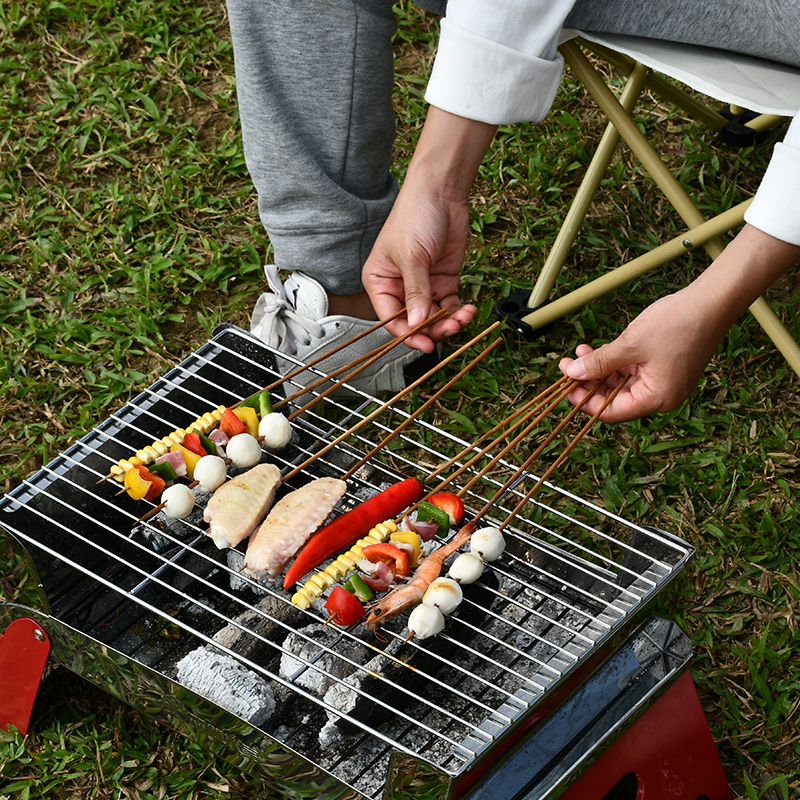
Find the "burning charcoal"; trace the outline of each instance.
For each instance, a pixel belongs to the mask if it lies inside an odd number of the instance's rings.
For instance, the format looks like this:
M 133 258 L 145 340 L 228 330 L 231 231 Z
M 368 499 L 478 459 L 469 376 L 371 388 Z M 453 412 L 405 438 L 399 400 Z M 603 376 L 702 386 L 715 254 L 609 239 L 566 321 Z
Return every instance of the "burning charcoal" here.
M 248 669 L 239 662 L 219 651 L 208 647 L 201 647 L 191 652 L 177 663 L 177 679 L 187 687 L 254 725 L 260 725 L 271 717 L 275 709 L 275 702 L 271 688 L 263 678 Z
M 296 625 L 301 618 L 300 612 L 292 605 L 270 594 L 258 601 L 252 608 L 245 611 L 213 635 L 214 641 L 225 647 L 230 649 L 245 657 L 258 661 L 255 657 L 265 647 L 264 640 L 276 641 L 284 635 L 285 629 L 280 622 Z
M 322 697 L 334 681 L 332 677 L 343 678 L 353 672 L 352 664 L 335 654 L 339 653 L 358 663 L 366 659 L 369 650 L 353 641 L 343 638 L 341 633 L 334 629 L 313 624 L 303 628 L 298 632 L 306 635 L 290 634 L 283 644 L 284 652 L 281 659 L 280 676 Z M 322 650 L 320 643 L 331 647 L 335 653 Z M 310 660 L 318 669 L 307 665 Z M 314 641 L 307 641 L 310 636 Z
M 252 579 L 241 577 L 244 564 L 244 553 L 234 548 L 229 548 L 224 551 L 226 558 L 229 571 L 230 588 L 234 591 L 248 590 L 258 595 L 263 595 L 268 593 L 267 589 L 261 587 Z
M 411 644 L 405 644 L 394 640 L 385 650 L 392 658 L 382 655 L 377 656 L 365 665 L 364 670 L 346 677 L 346 685 L 333 684 L 325 696 L 325 702 L 360 722 L 376 727 L 392 717 L 394 708 L 406 708 L 414 695 L 422 693 L 422 684 L 453 660 L 462 645 L 467 644 L 474 634 L 472 627 L 482 626 L 491 607 L 499 582 L 493 571 L 487 569 L 480 582 L 463 587 L 464 601 L 448 619 L 444 634 Z M 356 728 L 348 721 L 328 712 L 329 717 L 342 735 L 350 735 Z M 329 725 L 324 729 L 326 742 L 335 740 Z M 380 698 L 381 703 L 372 702 L 371 697 Z M 405 662 L 408 666 L 398 664 L 397 659 Z M 384 680 L 373 676 L 382 675 Z

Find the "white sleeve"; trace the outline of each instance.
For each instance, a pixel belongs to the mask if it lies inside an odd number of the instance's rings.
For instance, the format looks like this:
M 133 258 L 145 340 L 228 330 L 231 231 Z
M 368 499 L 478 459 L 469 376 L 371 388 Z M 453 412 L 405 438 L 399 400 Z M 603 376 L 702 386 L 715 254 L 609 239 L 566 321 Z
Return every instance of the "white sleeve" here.
M 750 224 L 776 238 L 800 246 L 800 113 L 793 120 L 782 143 L 776 144 L 770 162 L 752 203 L 745 213 L 745 220 Z
M 446 17 L 442 21 L 438 50 L 425 96 L 427 102 L 450 113 L 492 124 L 509 124 L 521 121 L 540 121 L 548 112 L 559 86 L 563 65 L 557 46 L 564 21 L 575 0 L 476 0 L 449 0 Z

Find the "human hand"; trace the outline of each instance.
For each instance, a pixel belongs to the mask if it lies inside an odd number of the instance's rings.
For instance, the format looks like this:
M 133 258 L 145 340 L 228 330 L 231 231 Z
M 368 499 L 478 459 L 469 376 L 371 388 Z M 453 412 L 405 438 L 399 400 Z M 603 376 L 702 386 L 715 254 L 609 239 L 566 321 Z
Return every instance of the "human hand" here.
M 458 295 L 461 267 L 465 256 L 468 232 L 468 209 L 466 204 L 446 199 L 424 187 L 406 181 L 363 269 L 362 278 L 379 318 L 386 319 L 406 305 L 407 314 L 387 324 L 386 329 L 396 336 L 400 336 L 442 308 L 448 309 L 449 316 L 407 339 L 407 345 L 431 353 L 436 342 L 459 331 L 473 319 L 477 309 L 471 305 L 462 305 Z
M 562 373 L 582 382 L 567 398 L 576 405 L 596 382 L 607 376 L 608 380 L 586 404 L 582 409 L 590 414 L 596 413 L 623 375 L 631 375 L 626 384 L 599 418 L 606 422 L 620 422 L 640 418 L 656 412 L 666 412 L 679 406 L 695 389 L 709 360 L 727 331 L 727 326 L 710 316 L 696 295 L 686 289 L 660 299 L 643 311 L 617 339 L 595 350 L 585 343 L 576 349 L 577 359 L 563 358 L 559 364 Z
M 496 126 L 458 116 L 431 106 L 399 195 L 362 271 L 362 280 L 378 316 L 384 320 L 406 307 L 406 315 L 386 324 L 387 330 L 399 337 L 443 307 L 450 311 L 448 317 L 409 337 L 405 342 L 412 347 L 431 353 L 436 342 L 459 331 L 473 319 L 477 309 L 471 305 L 462 305 L 458 295 L 460 272 L 466 252 L 469 219 L 468 198 L 477 171 L 495 133 Z

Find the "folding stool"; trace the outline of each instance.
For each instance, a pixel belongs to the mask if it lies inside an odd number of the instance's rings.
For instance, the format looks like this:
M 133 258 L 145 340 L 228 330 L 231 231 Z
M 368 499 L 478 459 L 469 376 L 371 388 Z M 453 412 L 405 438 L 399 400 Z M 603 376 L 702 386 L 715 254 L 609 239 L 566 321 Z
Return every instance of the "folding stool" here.
M 496 304 L 496 312 L 529 339 L 538 329 L 701 245 L 713 260 L 724 248 L 721 235 L 741 225 L 749 199 L 707 220 L 636 125 L 632 113 L 646 88 L 684 110 L 689 116 L 718 132 L 723 140 L 739 144 L 754 144 L 758 135 L 800 110 L 800 69 L 764 60 L 713 49 L 628 36 L 567 31 L 560 47 L 565 60 L 610 121 L 533 289 L 516 291 Z M 688 227 L 671 240 L 561 297 L 550 299 L 563 265 L 621 137 Z M 794 371 L 800 375 L 800 347 L 762 296 L 749 308 Z M 629 76 L 618 100 L 584 51 L 615 66 Z M 694 90 L 730 105 L 724 112 L 718 112 L 656 73 L 667 75 Z

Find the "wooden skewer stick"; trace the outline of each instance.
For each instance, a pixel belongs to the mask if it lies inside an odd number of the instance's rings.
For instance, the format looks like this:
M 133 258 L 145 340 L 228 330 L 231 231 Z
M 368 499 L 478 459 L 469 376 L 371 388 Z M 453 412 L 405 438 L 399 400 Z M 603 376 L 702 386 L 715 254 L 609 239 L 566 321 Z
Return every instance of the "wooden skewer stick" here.
M 567 396 L 574 386 L 572 381 L 568 387 L 563 386 L 564 382 L 560 379 L 526 404 L 522 408 L 494 427 L 489 434 L 502 428 L 517 415 L 518 417 L 512 424 L 476 453 L 452 475 L 446 481 L 442 481 L 432 492 L 440 491 L 444 485 L 451 482 L 502 442 L 521 425 L 527 423 L 524 429 L 496 455 L 485 469 L 480 472 L 481 476 L 531 432 L 550 411 Z M 436 470 L 426 478 L 426 484 L 448 467 L 456 463 L 466 454 L 472 451 L 485 435 Z M 465 494 L 469 487 L 464 487 L 458 494 Z M 532 417 L 539 412 L 540 412 L 531 422 Z
M 535 484 L 525 495 L 506 519 L 499 525 L 500 529 L 504 528 L 519 512 L 526 503 L 538 492 L 541 487 L 568 455 L 575 446 L 591 428 L 603 412 L 619 393 L 631 375 L 625 375 L 620 382 L 607 397 L 599 409 L 581 429 Z
M 300 365 L 286 375 L 278 379 L 272 383 L 264 387 L 260 391 L 268 391 L 291 379 L 309 368 L 315 366 L 330 356 L 335 354 L 377 330 L 406 313 L 406 307 L 404 307 L 384 320 L 379 320 L 375 324 L 337 346 L 319 356 L 307 363 Z M 365 359 L 371 355 L 368 353 L 361 357 Z M 243 401 L 239 401 L 234 408 Z
M 515 436 L 479 471 L 461 489 L 459 494 L 463 496 L 497 464 L 500 460 L 512 450 L 536 428 L 543 418 L 549 414 L 572 390 L 577 382 L 570 380 L 560 387 L 556 393 L 548 396 L 527 415 L 526 419 L 537 413 L 536 417 L 526 424 L 522 431 Z M 450 482 L 462 474 L 474 463 L 485 455 L 489 447 L 487 447 L 463 465 L 445 481 L 439 484 L 431 493 L 439 491 L 443 485 Z M 539 446 L 527 460 L 525 465 L 530 465 L 568 422 L 569 415 Z M 577 413 L 577 409 L 572 409 L 570 415 Z M 500 441 L 505 437 L 498 437 Z
M 515 410 L 507 417 L 499 422 L 469 445 L 464 448 L 455 456 L 446 461 L 425 477 L 424 483 L 428 483 L 447 469 L 459 461 L 467 454 L 474 451 L 475 447 L 499 431 L 505 429 L 504 433 L 496 438 L 485 448 L 480 452 L 484 453 L 496 445 L 530 416 L 529 411 L 534 406 L 540 408 L 552 395 L 558 386 L 570 380 L 567 376 L 563 376 L 534 397 Z
M 377 322 L 372 326 L 307 363 L 299 366 L 285 376 L 264 387 L 254 394 L 270 390 L 343 349 L 382 327 L 389 322 L 397 318 L 407 311 L 404 307 L 386 319 Z M 371 358 L 378 357 L 404 339 L 400 338 L 397 342 L 389 342 L 376 349 L 361 356 L 331 375 L 338 374 Z M 309 388 L 313 388 L 329 380 L 331 376 L 322 378 L 312 385 L 299 391 L 287 398 L 276 403 L 276 408 L 295 397 L 305 393 Z M 418 332 L 436 320 L 432 317 L 415 328 L 413 332 Z M 109 473 L 95 483 L 99 484 L 113 477 L 113 473 Z M 244 400 L 234 403 L 230 408 L 237 408 Z M 410 336 L 412 331 L 406 335 Z
M 290 414 L 287 418 L 290 422 L 311 406 L 337 389 L 341 383 L 354 377 L 366 368 L 374 363 L 391 350 L 401 344 L 408 338 L 448 315 L 447 309 L 440 309 L 440 311 L 425 320 L 401 336 L 389 342 L 356 361 L 359 365 L 353 370 L 353 364 L 347 364 L 330 374 L 322 377 L 302 388 L 283 400 L 277 402 L 273 408 L 278 408 L 292 399 L 305 394 L 311 390 L 329 381 L 333 381 L 329 387 L 300 408 Z M 344 378 L 338 379 L 339 374 L 347 373 Z
M 460 355 L 466 350 L 501 325 L 504 321 L 498 320 L 476 336 L 449 355 L 427 372 L 367 415 L 362 418 L 353 426 L 345 431 L 312 456 L 284 476 L 284 480 L 288 481 L 320 457 L 382 413 L 388 408 L 421 385 L 435 373 Z
M 485 504 L 481 510 L 473 517 L 473 522 L 476 522 L 482 518 L 508 489 L 511 486 L 520 478 L 536 459 L 546 444 L 546 442 L 526 459 L 523 463 L 506 481 Z M 578 412 L 593 394 L 597 392 L 602 384 L 602 382 L 598 382 L 580 402 L 575 406 L 569 416 L 571 416 Z M 490 467 L 486 467 L 468 485 L 470 487 L 484 476 Z M 547 440 L 551 440 L 550 436 Z
M 343 475 L 342 479 L 346 480 L 350 477 L 373 456 L 383 448 L 435 402 L 450 388 L 502 342 L 502 338 L 497 338 L 492 342 L 467 365 L 441 387 L 415 411 L 404 420 L 379 443 L 355 464 Z

